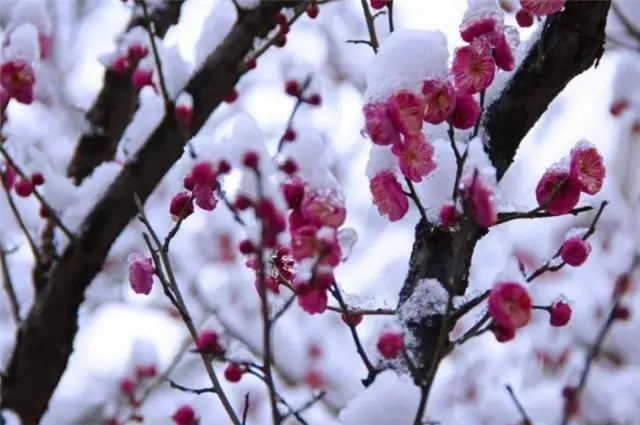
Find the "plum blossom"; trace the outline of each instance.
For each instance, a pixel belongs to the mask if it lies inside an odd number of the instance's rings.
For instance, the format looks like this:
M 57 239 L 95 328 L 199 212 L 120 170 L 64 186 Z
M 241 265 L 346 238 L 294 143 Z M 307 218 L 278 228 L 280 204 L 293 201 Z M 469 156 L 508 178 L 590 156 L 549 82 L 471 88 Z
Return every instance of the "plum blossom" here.
M 328 297 L 326 289 L 318 287 L 307 282 L 299 282 L 294 287 L 298 303 L 303 310 L 310 314 L 318 314 L 322 313 L 326 310 L 328 303 Z
M 22 60 L 15 60 L 2 63 L 4 64 L 0 65 L 0 83 L 9 96 L 19 102 L 27 105 L 32 103 L 34 99 L 34 93 L 35 75 L 33 67 L 28 63 Z
M 515 17 L 517 22 L 519 26 L 525 28 L 530 27 L 532 26 L 534 21 L 534 17 L 532 13 L 527 10 L 523 8 L 517 11 Z
M 187 405 L 183 405 L 176 410 L 172 416 L 172 419 L 176 425 L 198 425 L 199 421 L 197 417 L 195 412 L 191 406 Z
M 415 94 L 406 90 L 400 90 L 393 93 L 387 102 L 387 113 L 396 130 L 407 137 L 416 137 L 420 135 L 422 130 L 424 114 L 424 100 L 421 95 Z
M 337 240 L 337 232 L 333 229 L 324 227 L 322 233 L 317 227 L 310 225 L 305 225 L 291 232 L 291 252 L 293 257 L 297 262 L 309 258 L 317 258 L 320 264 L 336 267 L 339 263 L 341 258 L 341 252 L 339 244 Z
M 498 22 L 494 16 L 489 15 L 474 19 L 468 22 L 464 22 L 460 27 L 460 34 L 462 39 L 466 42 L 470 43 L 476 38 L 496 30 L 498 26 Z
M 169 209 L 171 217 L 173 221 L 178 221 L 182 217 L 183 219 L 189 216 L 194 212 L 193 199 L 189 193 L 183 191 L 176 194 L 171 200 Z
M 434 158 L 434 146 L 428 141 L 424 135 L 420 134 L 419 137 L 406 137 L 403 142 L 394 144 L 391 149 L 392 153 L 398 157 L 400 169 L 405 177 L 417 183 L 421 182 L 423 177 L 427 176 L 435 169 L 437 165 Z
M 488 301 L 488 311 L 493 320 L 499 325 L 508 329 L 514 329 L 521 328 L 527 325 L 531 318 L 532 304 L 530 296 L 526 288 L 517 282 L 507 281 L 497 283 L 491 290 Z
M 567 0 L 520 0 L 522 8 L 528 11 L 532 14 L 538 16 L 543 16 L 553 14 L 559 12 L 564 6 Z
M 572 310 L 570 305 L 565 302 L 559 301 L 549 306 L 548 310 L 550 315 L 550 322 L 551 326 L 558 327 L 562 327 L 566 325 L 570 321 L 572 314 Z
M 396 177 L 390 170 L 384 170 L 370 180 L 370 188 L 373 198 L 373 202 L 376 206 L 380 215 L 387 215 L 390 221 L 398 221 L 408 212 L 409 204 L 407 197 Z
M 485 90 L 491 83 L 495 76 L 495 70 L 496 64 L 492 54 L 492 47 L 487 39 L 483 38 L 474 40 L 472 44 L 465 46 L 456 49 L 452 65 L 452 71 L 457 89 L 467 93 L 472 94 Z
M 570 176 L 575 185 L 583 192 L 590 195 L 593 195 L 599 192 L 606 176 L 606 170 L 603 159 L 595 146 L 589 142 L 581 141 L 571 150 L 570 157 Z
M 422 92 L 424 99 L 425 106 L 424 113 L 424 121 L 436 125 L 442 123 L 454 110 L 456 101 L 455 90 L 452 84 L 447 80 L 428 80 L 423 83 Z
M 309 223 L 319 227 L 324 226 L 328 226 L 334 228 L 340 227 L 344 222 L 346 218 L 346 209 L 344 203 L 340 198 L 336 190 L 332 189 L 314 189 L 308 188 L 304 195 L 300 208 L 303 216 Z
M 458 212 L 456 207 L 454 203 L 450 202 L 443 204 L 440 210 L 440 220 L 443 227 L 448 228 L 454 224 L 458 217 Z
M 153 281 L 154 268 L 151 259 L 139 253 L 133 253 L 128 256 L 127 260 L 129 264 L 129 282 L 132 289 L 135 293 L 147 295 L 151 292 Z
M 579 200 L 580 194 L 580 190 L 570 177 L 569 171 L 566 167 L 556 165 L 548 169 L 541 178 L 536 188 L 536 198 L 539 206 L 543 208 L 551 214 L 556 215 L 564 214 L 569 212 L 575 207 Z
M 456 91 L 456 97 L 455 106 L 453 111 L 447 121 L 456 128 L 463 130 L 469 129 L 475 125 L 480 117 L 481 111 L 481 105 L 476 101 L 472 95 L 460 91 Z
M 512 71 L 515 66 L 515 59 L 513 55 L 512 49 L 507 39 L 507 35 L 502 31 L 497 31 L 490 34 L 489 37 L 490 42 L 493 48 L 492 53 L 493 58 L 497 67 L 506 71 Z
M 217 205 L 218 200 L 214 192 L 217 187 L 216 173 L 211 163 L 207 162 L 199 162 L 193 165 L 190 175 L 185 178 L 185 187 L 189 190 L 191 190 L 196 204 L 205 211 L 213 211 Z
M 381 145 L 387 145 L 399 142 L 401 137 L 391 121 L 387 112 L 387 108 L 385 104 L 368 104 L 364 106 L 363 111 L 365 118 L 365 124 L 366 130 L 373 143 Z
M 493 191 L 485 182 L 483 178 L 476 173 L 467 180 L 463 185 L 463 192 L 466 201 L 471 208 L 474 217 L 478 225 L 484 228 L 487 228 L 495 224 L 497 220 L 497 212 L 495 204 Z
M 388 331 L 381 334 L 378 339 L 376 346 L 378 350 L 383 357 L 387 359 L 392 359 L 397 357 L 401 351 L 404 346 L 403 336 L 399 332 Z
M 560 249 L 560 254 L 563 261 L 571 266 L 577 267 L 581 265 L 586 261 L 591 250 L 591 246 L 588 241 L 576 236 L 566 239 L 563 243 Z

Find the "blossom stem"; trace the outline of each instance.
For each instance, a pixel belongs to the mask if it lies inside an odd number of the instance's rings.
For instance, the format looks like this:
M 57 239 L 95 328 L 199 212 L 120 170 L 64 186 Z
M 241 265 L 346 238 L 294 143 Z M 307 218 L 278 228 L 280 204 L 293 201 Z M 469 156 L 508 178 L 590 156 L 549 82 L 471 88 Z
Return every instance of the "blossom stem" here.
M 2 273 L 3 286 L 8 298 L 12 317 L 17 327 L 19 327 L 21 322 L 19 301 L 16 295 L 11 276 L 7 262 L 7 252 L 4 248 L 4 246 L 0 241 L 0 265 Z
M 361 0 L 361 2 L 370 39 L 370 45 L 376 54 L 377 54 L 379 47 L 379 43 L 375 28 L 374 19 L 373 15 L 372 15 L 366 0 Z
M 285 140 L 287 130 L 291 128 L 294 119 L 297 113 L 300 108 L 305 102 L 303 99 L 303 95 L 310 85 L 311 81 L 311 76 L 308 76 L 304 81 L 301 88 L 295 104 L 289 117 L 286 126 L 285 130 L 282 134 L 278 143 L 277 148 L 277 154 L 281 153 L 283 147 L 286 139 Z
M 522 419 L 521 424 L 524 425 L 533 425 L 533 423 L 523 406 L 517 397 L 513 389 L 509 383 L 505 387 L 510 396 L 517 408 L 520 414 Z

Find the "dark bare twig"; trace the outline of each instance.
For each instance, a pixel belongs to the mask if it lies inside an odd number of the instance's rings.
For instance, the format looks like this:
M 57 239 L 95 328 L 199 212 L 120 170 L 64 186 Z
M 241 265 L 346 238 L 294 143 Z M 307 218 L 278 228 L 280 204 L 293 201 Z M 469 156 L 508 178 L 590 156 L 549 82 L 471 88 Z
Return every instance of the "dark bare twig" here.
M 209 393 L 215 394 L 217 393 L 216 389 L 212 387 L 196 388 L 191 388 L 183 386 L 179 384 L 168 378 L 166 380 L 172 388 L 177 389 L 181 391 L 190 393 L 198 395 Z
M 9 270 L 7 262 L 7 253 L 4 248 L 4 245 L 0 241 L 0 265 L 2 273 L 3 287 L 6 293 L 9 302 L 11 315 L 17 327 L 21 324 L 20 312 L 20 308 L 13 284 L 13 282 Z
M 300 86 L 300 91 L 297 97 L 296 102 L 289 117 L 286 125 L 285 130 L 281 136 L 277 146 L 277 154 L 279 154 L 284 146 L 286 134 L 287 130 L 291 128 L 295 117 L 301 106 L 306 103 L 303 96 L 305 91 L 308 89 L 311 83 L 311 76 L 308 76 L 304 81 L 301 87 Z
M 504 212 L 498 214 L 498 219 L 496 225 L 505 223 L 513 220 L 520 219 L 532 219 L 537 218 L 558 217 L 558 215 L 554 215 L 542 210 L 540 207 L 526 212 Z M 592 211 L 594 207 L 588 206 L 583 207 L 576 208 L 565 214 L 559 215 L 571 215 L 576 216 L 584 212 Z
M 361 2 L 370 39 L 370 43 L 369 44 L 372 48 L 377 55 L 379 47 L 379 43 L 375 27 L 373 14 L 372 15 L 366 0 L 361 0 Z
M 286 420 L 289 416 L 293 416 L 297 417 L 305 411 L 311 408 L 325 396 L 326 392 L 322 391 L 312 397 L 312 398 L 299 408 L 284 415 L 283 416 L 283 420 Z
M 250 393 L 247 392 L 244 399 L 245 403 L 243 412 L 242 417 L 242 425 L 246 425 L 246 421 L 247 421 L 250 404 Z
M 11 193 L 10 189 L 7 185 L 5 180 L 4 175 L 0 175 L 1 183 L 5 192 L 10 209 L 17 223 L 25 237 L 33 255 L 35 260 L 36 264 L 40 263 L 41 259 L 40 251 L 36 245 L 34 240 L 26 226 L 26 225 L 20 213 Z
M 510 396 L 517 408 L 521 416 L 522 420 L 522 425 L 534 425 L 523 406 L 517 397 L 511 385 L 507 384 L 506 383 L 505 387 Z

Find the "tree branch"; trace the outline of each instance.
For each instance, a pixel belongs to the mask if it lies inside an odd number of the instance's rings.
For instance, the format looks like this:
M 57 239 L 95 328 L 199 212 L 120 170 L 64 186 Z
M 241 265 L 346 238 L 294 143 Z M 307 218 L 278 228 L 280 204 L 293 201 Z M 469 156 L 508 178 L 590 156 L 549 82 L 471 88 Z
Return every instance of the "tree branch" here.
M 120 74 L 108 68 L 105 73 L 103 87 L 90 110 L 85 114 L 89 129 L 82 134 L 71 161 L 67 169 L 67 174 L 78 184 L 92 173 L 94 169 L 102 163 L 111 160 L 116 152 L 117 146 L 137 107 L 138 95 L 131 81 L 131 73 Z M 180 16 L 180 11 L 184 0 L 166 0 L 163 7 L 156 8 L 149 13 L 149 19 L 155 30 L 155 35 L 160 38 L 164 37 L 171 26 L 177 24 Z M 144 14 L 135 14 L 127 25 L 126 32 L 138 26 L 146 27 L 146 19 Z
M 73 342 L 77 329 L 77 314 L 86 289 L 100 270 L 112 244 L 137 212 L 134 193 L 144 202 L 168 170 L 183 154 L 186 141 L 180 128 L 172 115 L 166 115 L 132 162 L 126 164 L 106 192 L 89 213 L 81 227 L 82 231 L 75 243 L 68 246 L 53 270 L 46 286 L 38 297 L 17 336 L 16 345 L 0 390 L 1 407 L 13 410 L 20 416 L 24 425 L 36 425 L 47 408 L 49 400 L 63 373 L 73 349 Z M 281 0 L 264 2 L 244 15 L 234 26 L 224 40 L 191 78 L 185 89 L 194 99 L 193 129 L 196 133 L 239 80 L 239 65 L 252 48 L 255 36 L 264 35 L 275 26 L 274 16 L 284 7 L 295 7 L 299 2 Z
M 500 96 L 488 106 L 479 133 L 486 142 L 488 153 L 497 171 L 497 175 L 500 180 L 512 162 L 521 141 L 545 111 L 553 100 L 572 79 L 586 70 L 599 60 L 603 52 L 607 14 L 611 1 L 589 2 L 569 1 L 563 12 L 549 18 L 540 36 Z M 416 227 L 415 240 L 410 260 L 408 274 L 400 294 L 399 308 L 409 299 L 420 281 L 424 279 L 436 279 L 446 285 L 455 263 L 462 262 L 463 269 L 453 287 L 457 289 L 457 295 L 464 294 L 468 285 L 468 275 L 475 244 L 488 232 L 473 225 L 466 229 L 449 231 L 420 220 Z M 441 360 L 442 354 L 436 355 L 435 350 L 443 320 L 443 314 L 433 313 L 406 325 L 418 342 L 413 353 L 421 368 Z M 453 315 L 456 319 L 449 322 L 447 332 L 452 329 L 458 317 L 454 310 Z M 454 251 L 459 258 L 454 259 Z

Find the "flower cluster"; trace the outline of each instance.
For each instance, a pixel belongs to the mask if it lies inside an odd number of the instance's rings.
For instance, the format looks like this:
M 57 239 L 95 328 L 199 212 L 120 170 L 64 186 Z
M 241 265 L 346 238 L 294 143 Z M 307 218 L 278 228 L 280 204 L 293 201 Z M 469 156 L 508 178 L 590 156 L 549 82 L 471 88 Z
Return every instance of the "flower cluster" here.
M 539 206 L 550 214 L 557 215 L 569 213 L 579 202 L 581 192 L 592 196 L 599 192 L 602 187 L 606 173 L 604 162 L 602 157 L 594 145 L 584 140 L 577 143 L 570 153 L 569 157 L 565 158 L 548 169 L 541 178 L 536 189 L 536 198 Z
M 216 208 L 218 201 L 215 191 L 218 189 L 218 177 L 227 174 L 231 169 L 230 164 L 225 160 L 221 160 L 217 165 L 216 170 L 210 162 L 203 161 L 195 163 L 192 168 L 190 173 L 183 178 L 183 186 L 185 190 L 177 193 L 171 200 L 169 209 L 171 216 L 174 221 L 178 221 L 180 218 L 184 219 L 191 215 L 194 211 L 194 201 L 197 206 L 206 211 L 212 211 Z

